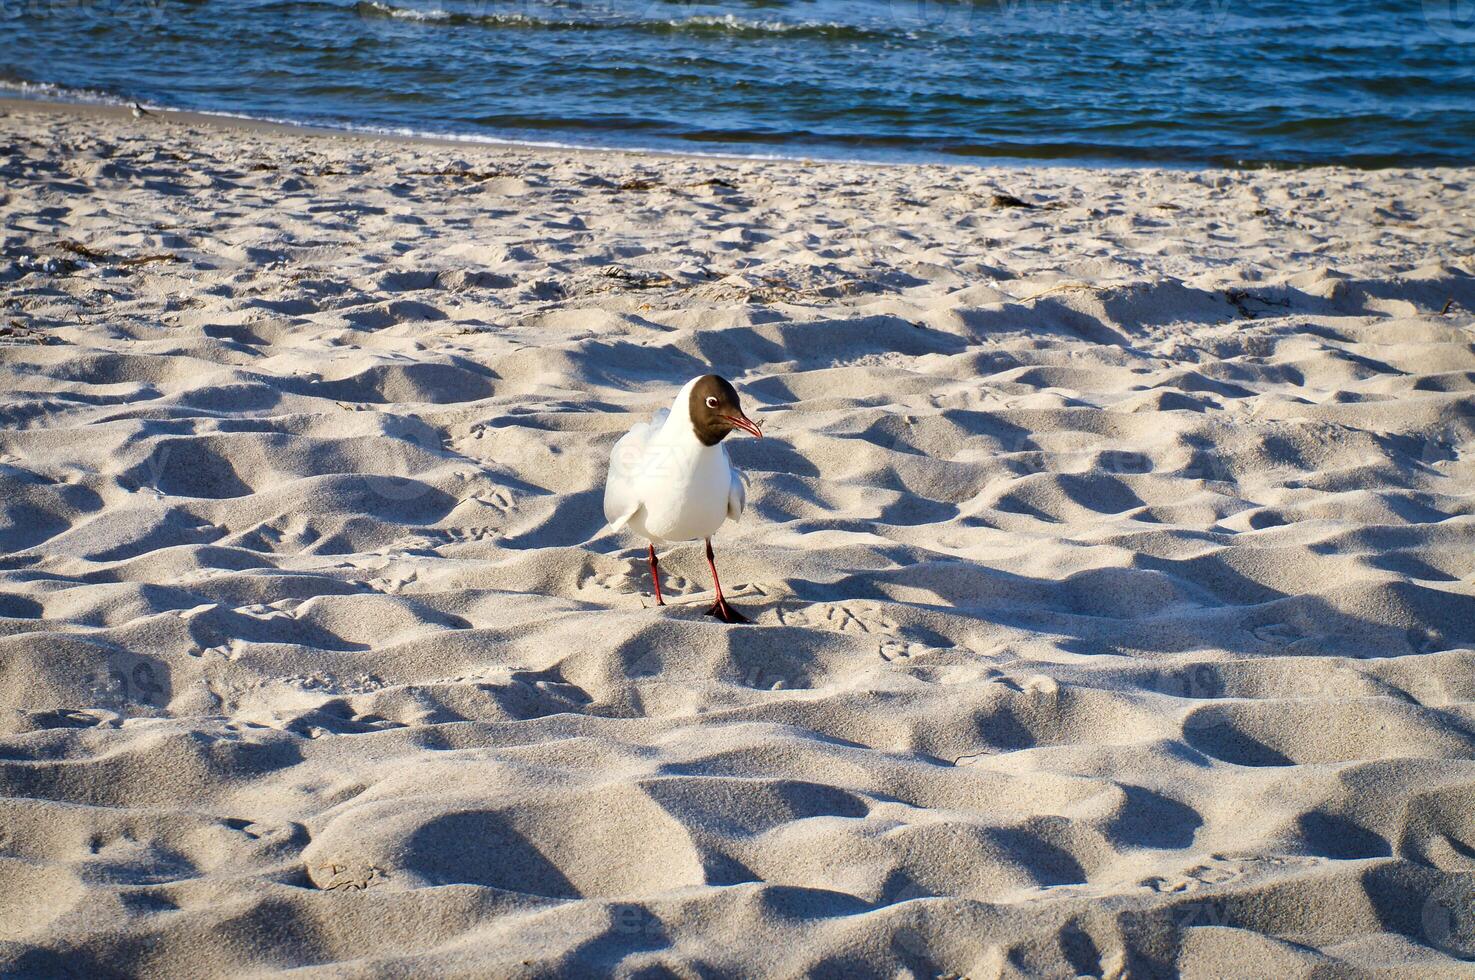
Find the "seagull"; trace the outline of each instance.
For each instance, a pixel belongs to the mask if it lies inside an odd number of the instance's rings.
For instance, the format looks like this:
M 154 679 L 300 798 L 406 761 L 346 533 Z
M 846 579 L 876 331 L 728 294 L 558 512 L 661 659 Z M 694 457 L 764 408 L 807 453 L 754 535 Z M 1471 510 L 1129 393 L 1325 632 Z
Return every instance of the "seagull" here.
M 137 119 L 153 114 L 145 109 L 135 100 L 131 106 L 131 113 L 133 118 Z
M 760 439 L 763 431 L 743 413 L 738 393 L 729 381 L 714 373 L 688 381 L 677 394 L 669 410 L 659 410 L 649 423 L 638 423 L 616 443 L 612 451 L 604 498 L 604 512 L 611 530 L 627 528 L 647 539 L 649 561 L 657 605 L 663 605 L 655 544 L 704 539 L 717 599 L 707 613 L 727 623 L 748 622 L 724 600 L 710 538 L 728 518 L 737 519 L 745 508 L 746 490 L 742 474 L 733 466 L 721 441 L 732 432 L 740 429 Z

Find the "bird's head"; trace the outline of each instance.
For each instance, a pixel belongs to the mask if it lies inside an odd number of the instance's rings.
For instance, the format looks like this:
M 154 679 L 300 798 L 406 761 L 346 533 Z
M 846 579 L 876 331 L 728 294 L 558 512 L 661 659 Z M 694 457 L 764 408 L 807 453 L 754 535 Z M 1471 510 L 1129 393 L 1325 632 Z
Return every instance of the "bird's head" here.
M 709 374 L 696 379 L 692 386 L 688 404 L 688 412 L 693 429 L 699 441 L 708 446 L 716 445 L 735 429 L 741 429 L 756 437 L 762 438 L 762 430 L 743 413 L 738 393 L 730 382 L 718 375 Z

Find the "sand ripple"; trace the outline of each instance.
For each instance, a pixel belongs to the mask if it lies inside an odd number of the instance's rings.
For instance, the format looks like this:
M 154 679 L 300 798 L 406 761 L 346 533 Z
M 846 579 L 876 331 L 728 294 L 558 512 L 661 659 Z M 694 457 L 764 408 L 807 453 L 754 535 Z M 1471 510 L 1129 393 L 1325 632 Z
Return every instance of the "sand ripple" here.
M 61 972 L 236 974 L 298 966 L 346 975 L 609 973 L 1046 976 L 1372 971 L 1467 976 L 1475 943 L 1475 287 L 1468 171 L 1284 172 L 895 169 L 471 150 L 7 110 L 2 122 L 5 322 L 0 337 L 0 971 L 33 976 Z M 735 378 L 770 438 L 731 447 L 752 480 L 749 515 L 718 538 L 726 582 L 757 627 L 729 629 L 700 616 L 706 566 L 691 547 L 665 558 L 672 609 L 645 609 L 646 577 L 633 542 L 600 534 L 602 460 L 621 430 L 710 364 Z M 1036 206 L 996 208 L 997 192 Z

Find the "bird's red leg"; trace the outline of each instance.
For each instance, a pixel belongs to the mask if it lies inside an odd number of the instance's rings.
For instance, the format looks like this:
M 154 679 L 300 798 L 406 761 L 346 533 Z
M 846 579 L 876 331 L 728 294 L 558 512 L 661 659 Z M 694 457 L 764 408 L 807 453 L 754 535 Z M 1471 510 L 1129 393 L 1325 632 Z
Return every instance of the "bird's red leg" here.
M 653 543 L 648 545 L 648 553 L 655 598 L 657 605 L 665 605 L 662 595 L 659 574 L 658 560 L 656 554 Z
M 709 538 L 706 541 L 706 556 L 712 573 L 716 595 L 716 601 L 706 614 L 716 617 L 727 623 L 744 623 L 748 622 L 746 617 L 732 609 L 726 602 L 723 596 L 715 564 L 714 553 Z

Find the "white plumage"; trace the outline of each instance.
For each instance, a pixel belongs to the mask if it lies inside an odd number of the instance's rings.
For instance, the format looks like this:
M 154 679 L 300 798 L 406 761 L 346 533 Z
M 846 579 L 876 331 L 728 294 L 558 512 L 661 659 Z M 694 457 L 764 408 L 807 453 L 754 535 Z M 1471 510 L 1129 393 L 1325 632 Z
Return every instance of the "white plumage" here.
M 738 519 L 746 504 L 746 489 L 742 473 L 733 466 L 724 445 L 705 446 L 697 437 L 687 407 L 696 378 L 679 391 L 670 409 L 658 411 L 649 423 L 638 423 L 613 446 L 603 510 L 612 530 L 625 527 L 653 542 L 691 541 L 711 537 L 726 519 Z
M 651 421 L 638 423 L 614 445 L 605 489 L 604 512 L 611 530 L 628 529 L 649 541 L 648 553 L 656 602 L 663 605 L 655 544 L 706 539 L 706 554 L 713 577 L 716 601 L 709 613 L 729 623 L 746 621 L 723 598 L 710 539 L 726 520 L 739 518 L 746 505 L 746 486 L 742 475 L 732 464 L 722 440 L 736 429 L 761 437 L 761 430 L 742 412 L 739 396 L 730 383 L 716 375 L 705 375 L 684 384 L 668 410 L 657 411 Z

